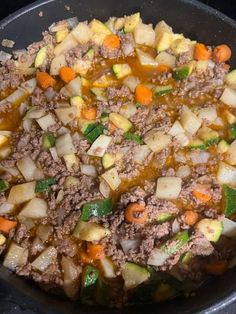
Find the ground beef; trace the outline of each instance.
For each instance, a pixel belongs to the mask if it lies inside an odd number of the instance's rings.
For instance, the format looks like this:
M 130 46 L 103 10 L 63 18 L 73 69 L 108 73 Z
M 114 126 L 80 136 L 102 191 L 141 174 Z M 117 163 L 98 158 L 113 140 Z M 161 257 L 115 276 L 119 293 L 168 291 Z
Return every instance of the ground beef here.
M 17 71 L 14 60 L 12 60 L 10 59 L 5 62 L 3 66 L 0 67 L 0 91 L 2 91 L 8 88 L 16 88 L 20 85 L 24 78 L 20 71 Z
M 83 56 L 87 51 L 89 47 L 89 45 L 85 44 L 87 45 L 78 45 L 78 46 L 74 48 L 69 50 L 65 55 L 68 66 L 73 66 L 76 62 L 79 59 L 83 59 Z
M 120 36 L 121 42 L 121 49 L 124 56 L 132 55 L 134 52 L 134 48 L 135 44 L 134 42 L 132 33 L 126 33 L 128 34 L 123 34 Z
M 176 65 L 179 66 L 189 63 L 192 59 L 193 55 L 192 57 L 192 53 L 191 51 L 188 51 L 181 53 L 178 55 L 178 59 Z
M 133 100 L 133 95 L 129 88 L 126 86 L 122 85 L 121 87 L 108 87 L 106 90 L 106 96 L 108 99 L 109 100 L 124 98 L 128 100 Z
M 58 245 L 56 247 L 58 251 L 58 253 L 66 255 L 72 257 L 77 253 L 77 247 L 76 243 L 73 242 L 72 239 L 68 238 L 64 238 L 66 239 L 60 240 L 58 241 Z
M 28 248 L 30 244 L 29 242 L 30 234 L 27 229 L 25 225 L 24 224 L 20 224 L 16 230 L 14 237 L 14 241 L 19 244 L 23 247 Z
M 191 248 L 191 252 L 195 255 L 209 255 L 213 253 L 214 249 L 214 248 L 211 243 L 207 240 L 205 236 L 199 232 L 195 232 L 195 233 L 192 237 L 190 242 Z

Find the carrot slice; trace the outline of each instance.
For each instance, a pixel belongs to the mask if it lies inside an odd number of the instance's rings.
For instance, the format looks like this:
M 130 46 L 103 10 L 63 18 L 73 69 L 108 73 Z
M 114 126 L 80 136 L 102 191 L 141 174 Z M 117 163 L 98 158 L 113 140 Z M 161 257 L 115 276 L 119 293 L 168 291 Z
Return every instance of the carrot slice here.
M 146 106 L 150 104 L 152 101 L 153 95 L 151 89 L 141 84 L 140 84 L 136 87 L 135 92 L 135 97 L 136 101 L 142 105 Z
M 220 275 L 224 273 L 227 269 L 227 266 L 228 264 L 226 260 L 222 260 L 224 261 L 219 261 L 214 263 L 210 263 L 205 266 L 206 271 L 210 274 L 216 275 Z
M 128 205 L 128 206 L 125 210 L 125 217 L 127 221 L 131 223 L 144 224 L 147 220 L 148 216 L 146 208 L 138 203 L 132 203 Z
M 95 107 L 91 107 L 87 108 L 83 108 L 81 111 L 82 117 L 85 119 L 90 120 L 94 120 L 96 119 L 97 111 Z
M 185 218 L 185 222 L 189 225 L 191 226 L 195 224 L 198 220 L 198 215 L 195 211 L 189 210 L 184 213 Z
M 209 60 L 211 57 L 211 51 L 206 47 L 207 46 L 201 43 L 197 43 L 195 46 L 194 54 L 194 58 L 197 60 Z
M 17 223 L 18 222 L 14 221 L 8 220 L 2 217 L 0 217 L 0 231 L 7 233 L 9 233 L 10 230 L 16 227 Z
M 65 67 L 67 66 L 60 68 L 59 74 L 60 78 L 66 83 L 68 83 L 75 78 L 75 73 L 73 69 L 69 67 Z
M 111 49 L 119 49 L 120 47 L 120 39 L 117 35 L 113 34 L 110 34 L 106 36 L 103 42 L 103 45 L 108 48 Z
M 164 64 L 159 64 L 157 67 L 157 71 L 160 73 L 165 73 L 171 71 L 171 68 L 168 66 Z
M 231 57 L 231 51 L 230 47 L 224 44 L 220 45 L 219 45 L 215 47 L 213 52 L 214 58 L 217 62 L 224 62 L 228 61 Z
M 104 250 L 104 246 L 100 244 L 96 244 L 88 243 L 87 248 L 88 257 L 92 259 L 93 260 L 98 260 L 104 257 L 105 255 Z
M 93 259 L 89 256 L 88 255 L 82 248 L 80 250 L 79 248 L 78 255 L 79 253 L 79 257 L 81 261 L 82 262 L 86 264 L 91 264 L 93 261 Z
M 203 202 L 208 202 L 212 197 L 210 193 L 206 191 L 207 192 L 197 190 L 193 190 L 193 195 L 198 199 Z
M 56 83 L 55 79 L 46 72 L 37 72 L 36 74 L 36 78 L 37 82 L 41 88 L 46 89 L 50 87 L 53 87 Z
M 111 134 L 114 133 L 117 128 L 112 122 L 109 122 L 108 127 L 109 131 Z

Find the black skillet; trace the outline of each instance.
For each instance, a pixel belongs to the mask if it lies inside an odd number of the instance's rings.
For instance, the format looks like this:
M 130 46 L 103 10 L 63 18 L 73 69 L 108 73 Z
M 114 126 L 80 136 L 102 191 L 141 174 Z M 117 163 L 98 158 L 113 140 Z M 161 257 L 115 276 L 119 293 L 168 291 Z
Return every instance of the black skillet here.
M 121 16 L 140 11 L 144 21 L 155 23 L 162 19 L 172 26 L 176 32 L 180 32 L 196 40 L 209 44 L 224 43 L 230 45 L 234 53 L 230 64 L 236 65 L 236 22 L 230 19 L 217 11 L 195 1 L 177 0 L 137 0 L 133 1 L 129 0 L 49 0 L 45 1 L 38 1 L 11 15 L 0 23 L 0 42 L 4 37 L 16 41 L 14 49 L 23 48 L 34 41 L 40 40 L 42 31 L 46 29 L 55 21 L 65 18 L 76 16 L 82 21 L 94 17 L 105 21 L 109 16 Z M 161 304 L 157 304 L 134 307 L 125 309 L 121 313 L 182 313 L 213 313 L 236 299 L 236 269 L 232 269 L 224 275 L 213 279 L 196 291 L 196 295 L 188 298 L 183 297 Z M 33 283 L 17 277 L 4 268 L 0 266 L 0 290 L 5 291 L 6 300 L 16 303 L 16 309 L 21 309 L 23 313 L 32 314 L 31 310 L 40 313 L 58 314 L 63 313 L 100 313 L 117 312 L 112 310 L 90 307 L 71 302 L 61 297 L 56 297 L 43 292 Z M 1 303 L 0 313 L 4 313 L 4 302 Z M 43 16 L 38 15 L 42 10 Z

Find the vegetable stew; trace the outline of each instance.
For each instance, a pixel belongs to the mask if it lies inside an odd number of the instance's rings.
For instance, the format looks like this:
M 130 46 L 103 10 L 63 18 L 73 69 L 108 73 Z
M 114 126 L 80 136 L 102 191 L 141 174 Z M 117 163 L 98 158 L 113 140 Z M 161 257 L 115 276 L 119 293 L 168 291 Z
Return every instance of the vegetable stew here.
M 227 63 L 231 56 L 231 48 L 221 43 L 216 47 L 187 38 L 173 31 L 163 20 L 155 26 L 143 22 L 139 13 L 119 18 L 111 17 L 104 23 L 96 19 L 89 22 L 80 22 L 75 18 L 54 23 L 43 35 L 43 40 L 11 54 L 1 52 L 0 83 L 0 249 L 3 265 L 20 276 L 31 278 L 47 291 L 87 303 L 113 307 L 120 307 L 134 303 L 160 302 L 182 295 L 188 295 L 212 275 L 220 275 L 236 264 L 236 70 L 231 70 Z

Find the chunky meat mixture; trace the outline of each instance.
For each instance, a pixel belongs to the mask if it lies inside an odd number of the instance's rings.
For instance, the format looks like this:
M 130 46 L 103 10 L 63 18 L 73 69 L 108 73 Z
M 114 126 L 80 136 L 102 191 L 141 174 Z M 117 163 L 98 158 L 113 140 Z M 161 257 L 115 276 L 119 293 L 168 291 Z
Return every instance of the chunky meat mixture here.
M 111 17 L 105 24 L 95 19 L 89 22 L 80 22 L 75 18 L 55 23 L 43 35 L 43 40 L 32 44 L 25 50 L 16 51 L 11 55 L 1 51 L 0 84 L 0 249 L 3 265 L 20 276 L 31 278 L 47 290 L 89 303 L 119 307 L 129 303 L 163 301 L 193 290 L 211 275 L 220 275 L 235 265 L 236 209 L 236 73 L 226 62 L 230 59 L 231 51 L 228 45 L 208 46 L 175 33 L 163 20 L 155 25 L 142 23 L 140 13 L 120 18 Z

